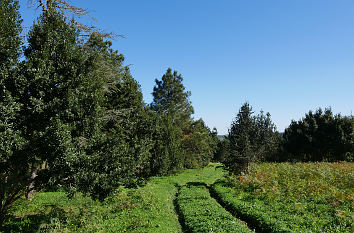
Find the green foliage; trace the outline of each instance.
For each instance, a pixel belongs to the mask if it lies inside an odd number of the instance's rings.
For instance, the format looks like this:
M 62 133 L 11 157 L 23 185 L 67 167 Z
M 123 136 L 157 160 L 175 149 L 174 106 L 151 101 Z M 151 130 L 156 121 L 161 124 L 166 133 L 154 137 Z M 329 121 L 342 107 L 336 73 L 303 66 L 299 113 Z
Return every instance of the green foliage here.
M 353 163 L 299 163 L 295 164 L 283 163 L 279 164 L 265 163 L 253 164 L 250 168 L 250 173 L 218 182 L 213 185 L 213 190 L 226 206 L 228 206 L 236 215 L 241 217 L 253 226 L 257 226 L 256 230 L 263 232 L 352 232 L 353 222 L 352 224 L 353 209 L 352 207 L 353 195 L 352 191 L 354 178 Z
M 42 15 L 29 34 L 29 44 L 25 50 L 26 60 L 23 68 L 29 83 L 25 98 L 25 114 L 28 118 L 27 133 L 31 140 L 31 153 L 38 155 L 47 164 L 46 168 L 38 171 L 37 185 L 50 183 L 63 185 L 71 195 L 79 191 L 89 195 L 95 199 L 103 200 L 115 189 L 121 185 L 135 185 L 141 179 L 150 176 L 149 168 L 150 152 L 153 144 L 151 138 L 152 124 L 145 109 L 139 84 L 131 76 L 128 68 L 123 66 L 124 57 L 116 51 L 112 50 L 110 41 L 106 41 L 98 34 L 93 33 L 83 45 L 78 42 L 78 34 L 74 24 L 69 22 L 59 13 L 49 10 Z
M 21 24 L 22 20 L 19 14 L 19 2 L 15 0 L 2 0 L 0 4 L 0 58 L 1 64 L 0 62 L 1 71 L 9 70 L 18 63 L 18 58 L 20 54 L 20 47 L 22 42 L 19 36 L 22 30 Z
M 298 121 L 293 121 L 285 131 L 283 138 L 284 138 L 283 147 L 286 154 L 283 159 L 299 161 L 352 161 L 354 150 L 354 122 L 353 117 L 342 117 L 340 114 L 334 116 L 330 108 L 323 111 L 319 108 L 315 113 L 311 111 L 302 119 Z
M 202 120 L 202 119 L 195 121 L 190 117 L 193 112 L 193 108 L 189 100 L 190 92 L 186 91 L 182 83 L 183 79 L 175 70 L 174 72 L 169 68 L 163 76 L 161 80 L 155 80 L 156 84 L 153 91 L 154 99 L 150 106 L 155 113 L 155 125 L 154 138 L 155 144 L 153 148 L 152 170 L 153 174 L 167 174 L 182 168 L 194 168 L 206 166 L 210 161 L 216 146 L 215 140 L 212 133 Z
M 92 161 L 88 158 L 96 156 L 88 153 L 99 139 L 99 132 L 101 111 L 100 106 L 103 94 L 100 88 L 103 80 L 94 73 L 94 69 L 89 58 L 78 44 L 78 34 L 74 23 L 67 23 L 62 15 L 52 10 L 49 10 L 39 17 L 38 22 L 34 24 L 29 34 L 28 45 L 25 50 L 26 60 L 23 65 L 23 71 L 28 83 L 24 97 L 24 114 L 26 118 L 26 134 L 31 143 L 28 152 L 37 156 L 41 161 L 46 163 L 46 167 L 38 170 L 37 189 L 41 185 L 61 183 L 68 187 L 75 187 L 76 176 L 82 175 L 75 168 L 78 160 L 85 161 L 86 165 Z
M 172 116 L 177 125 L 183 129 L 186 123 L 190 121 L 190 118 L 194 111 L 189 98 L 191 94 L 189 91 L 185 91 L 185 87 L 182 83 L 183 77 L 175 71 L 172 74 L 172 70 L 169 68 L 166 73 L 162 76 L 161 80 L 155 80 L 156 84 L 153 90 L 153 101 L 151 104 L 151 108 L 155 111 L 159 113 L 165 113 Z
M 228 157 L 230 153 L 229 149 L 230 147 L 230 143 L 228 139 L 227 138 L 223 138 L 225 139 L 219 140 L 218 139 L 217 146 L 214 156 L 213 160 L 216 162 L 219 162 L 224 163 L 226 158 Z
M 22 29 L 21 24 L 22 21 L 19 14 L 19 5 L 18 1 L 6 0 L 1 0 L 0 3 L 0 229 L 10 206 L 22 195 L 28 191 L 27 189 L 32 180 L 31 174 L 33 170 L 32 164 L 36 161 L 33 155 L 26 153 L 26 149 L 28 142 L 24 136 L 23 127 L 23 117 L 21 113 L 23 106 L 20 98 L 23 90 L 22 87 L 25 83 L 19 71 L 18 58 L 19 60 L 21 43 L 20 34 Z
M 152 114 L 155 119 L 155 127 L 154 131 L 153 138 L 155 142 L 154 146 L 152 150 L 152 157 L 151 166 L 152 174 L 157 175 L 166 175 L 170 173 L 174 173 L 183 168 L 184 162 L 184 157 L 180 148 L 182 135 L 182 130 L 174 124 L 172 117 L 168 114 L 162 113 L 158 116 L 157 114 L 153 113 Z
M 230 144 L 230 154 L 224 161 L 226 168 L 233 173 L 239 173 L 248 170 L 249 163 L 256 161 L 263 160 L 267 157 L 271 157 L 278 151 L 279 135 L 276 131 L 275 126 L 270 119 L 270 115 L 268 112 L 265 116 L 262 111 L 258 116 L 253 116 L 252 107 L 246 102 L 241 107 L 234 121 L 232 122 L 228 137 Z
M 187 168 L 205 167 L 211 160 L 215 150 L 216 145 L 215 140 L 209 128 L 207 127 L 202 119 L 192 122 L 188 129 L 185 130 L 183 138 L 181 143 L 185 158 L 184 165 Z
M 149 176 L 149 161 L 151 156 L 150 151 L 152 144 L 151 133 L 152 123 L 145 109 L 139 85 L 131 76 L 128 68 L 123 66 L 124 57 L 116 51 L 110 48 L 112 42 L 106 41 L 97 34 L 93 34 L 85 46 L 85 50 L 89 52 L 89 66 L 93 67 L 91 75 L 93 80 L 104 80 L 93 90 L 86 93 L 101 93 L 99 97 L 92 103 L 97 103 L 97 114 L 88 112 L 83 116 L 87 123 L 83 128 L 83 132 L 80 136 L 81 141 L 83 141 L 81 150 L 85 151 L 85 155 L 73 158 L 70 164 L 70 168 L 73 173 L 73 183 L 70 183 L 70 187 L 75 187 L 74 191 L 79 191 L 90 194 L 91 197 L 102 200 L 106 197 L 115 189 L 121 185 L 135 185 L 142 178 Z
M 185 224 L 189 232 L 253 232 L 245 226 L 240 220 L 236 219 L 228 212 L 222 207 L 218 204 L 216 200 L 210 197 L 209 192 L 205 184 L 201 183 L 188 183 L 187 185 L 182 187 L 179 192 L 177 199 L 177 202 Z

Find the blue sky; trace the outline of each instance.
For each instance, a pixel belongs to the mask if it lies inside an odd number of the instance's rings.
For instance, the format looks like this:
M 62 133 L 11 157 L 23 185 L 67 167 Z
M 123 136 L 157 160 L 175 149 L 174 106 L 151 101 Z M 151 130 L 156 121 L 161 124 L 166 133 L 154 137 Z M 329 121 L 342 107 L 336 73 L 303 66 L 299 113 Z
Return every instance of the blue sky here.
M 96 25 L 106 30 L 126 36 L 113 41 L 113 47 L 125 55 L 126 65 L 130 65 L 132 75 L 141 85 L 145 102 L 150 103 L 152 99 L 151 93 L 156 78 L 160 79 L 169 66 L 182 74 L 186 88 L 192 92 L 191 100 L 195 110 L 194 118 L 202 117 L 210 128 L 216 127 L 220 134 L 225 134 L 242 104 L 247 100 L 257 113 L 262 109 L 270 114 L 279 131 L 283 131 L 290 123 L 292 119 L 299 120 L 307 111 L 330 106 L 335 113 L 350 115 L 354 109 L 354 0 L 238 0 L 131 0 L 127 1 L 89 0 L 82 1 L 72 0 L 72 4 L 90 9 L 91 15 L 99 19 Z M 34 18 L 41 11 L 27 8 L 27 0 L 21 0 L 21 11 L 25 26 L 30 26 Z

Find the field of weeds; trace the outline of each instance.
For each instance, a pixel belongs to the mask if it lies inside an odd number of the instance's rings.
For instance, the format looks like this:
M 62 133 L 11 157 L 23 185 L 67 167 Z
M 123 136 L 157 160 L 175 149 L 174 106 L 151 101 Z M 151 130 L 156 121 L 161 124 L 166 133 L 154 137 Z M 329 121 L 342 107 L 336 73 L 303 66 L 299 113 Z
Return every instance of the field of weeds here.
M 354 197 L 353 193 L 354 183 L 354 163 L 265 163 L 253 164 L 250 168 L 250 173 L 222 180 L 213 184 L 213 191 L 220 201 L 224 203 L 225 207 L 261 232 L 353 232 L 353 222 L 354 218 L 353 205 Z

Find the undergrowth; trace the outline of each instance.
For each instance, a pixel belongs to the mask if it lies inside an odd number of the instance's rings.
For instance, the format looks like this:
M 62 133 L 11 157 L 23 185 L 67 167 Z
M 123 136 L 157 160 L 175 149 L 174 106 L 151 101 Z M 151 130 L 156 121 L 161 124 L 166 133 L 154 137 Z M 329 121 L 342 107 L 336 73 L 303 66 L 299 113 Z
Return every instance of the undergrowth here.
M 254 225 L 258 225 L 259 231 L 266 232 L 353 232 L 353 222 L 354 218 L 353 211 L 354 163 L 298 163 L 294 164 L 288 163 L 275 164 L 269 163 L 261 163 L 250 166 L 250 173 L 234 177 L 217 182 L 213 186 L 213 190 L 223 203 L 227 206 L 232 209 L 235 214 Z

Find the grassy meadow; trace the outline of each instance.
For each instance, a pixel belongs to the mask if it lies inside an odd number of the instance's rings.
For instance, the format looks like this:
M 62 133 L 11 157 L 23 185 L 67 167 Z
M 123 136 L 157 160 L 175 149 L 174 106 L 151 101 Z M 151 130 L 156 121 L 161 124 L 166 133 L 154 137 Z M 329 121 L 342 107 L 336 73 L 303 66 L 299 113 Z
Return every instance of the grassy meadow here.
M 244 174 L 239 176 L 229 177 L 220 164 L 213 163 L 203 169 L 190 169 L 176 175 L 152 178 L 146 185 L 135 189 L 122 188 L 102 203 L 95 201 L 78 193 L 72 198 L 68 198 L 64 192 L 40 192 L 35 194 L 33 200 L 22 199 L 11 209 L 10 218 L 5 224 L 3 232 L 249 232 L 254 229 L 258 232 L 353 232 L 354 213 L 353 209 L 354 163 L 260 163 L 251 165 L 249 174 Z
M 202 182 L 209 185 L 222 177 L 225 173 L 219 164 L 212 164 L 202 169 L 189 169 L 179 174 L 165 177 L 153 177 L 145 186 L 134 189 L 124 189 L 117 190 L 116 194 L 108 198 L 102 203 L 96 202 L 79 194 L 70 199 L 62 192 L 49 192 L 37 193 L 32 201 L 22 200 L 10 211 L 12 216 L 5 226 L 5 232 L 118 232 L 182 232 L 181 224 L 179 223 L 178 216 L 175 210 L 175 205 L 174 201 L 179 187 L 184 185 L 189 182 Z

